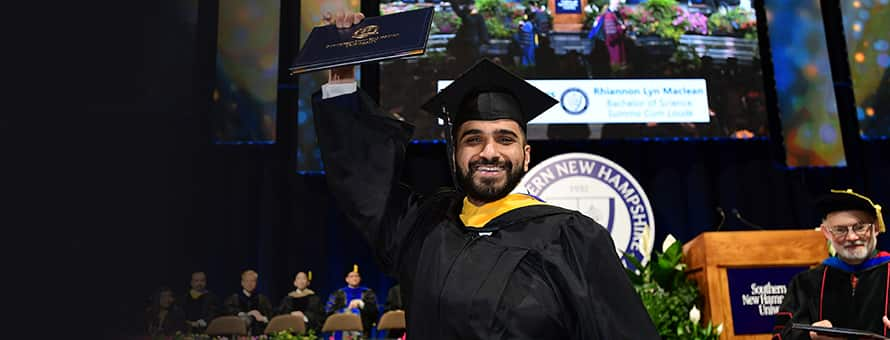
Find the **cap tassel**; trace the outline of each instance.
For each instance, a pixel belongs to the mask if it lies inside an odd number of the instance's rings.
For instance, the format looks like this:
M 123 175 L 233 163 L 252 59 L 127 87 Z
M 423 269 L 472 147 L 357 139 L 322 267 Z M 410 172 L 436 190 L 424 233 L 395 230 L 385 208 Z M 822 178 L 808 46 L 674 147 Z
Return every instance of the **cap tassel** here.
M 310 271 L 312 270 L 308 271 L 307 277 L 308 281 L 311 281 L 312 279 L 312 271 Z
M 358 273 L 359 271 L 358 266 L 359 265 L 355 264 L 353 266 L 353 272 Z
M 443 105 L 441 108 L 441 117 L 443 120 L 445 125 L 446 153 L 448 158 L 451 175 L 455 190 L 462 193 L 461 183 L 460 185 L 458 170 L 456 162 L 455 141 L 453 137 L 453 123 L 450 116 L 448 115 L 446 107 Z

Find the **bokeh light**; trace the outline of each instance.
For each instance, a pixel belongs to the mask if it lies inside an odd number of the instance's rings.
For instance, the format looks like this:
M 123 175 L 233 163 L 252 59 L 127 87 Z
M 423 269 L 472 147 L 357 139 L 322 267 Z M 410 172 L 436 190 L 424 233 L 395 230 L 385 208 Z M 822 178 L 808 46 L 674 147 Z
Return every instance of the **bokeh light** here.
M 840 2 L 844 21 L 845 33 L 850 69 L 850 76 L 852 81 L 861 134 L 866 137 L 884 137 L 890 135 L 890 108 L 887 101 L 888 93 L 887 73 L 890 62 L 888 38 L 890 38 L 890 7 L 887 0 L 875 1 L 871 0 L 867 1 L 858 0 L 849 2 L 845 1 Z

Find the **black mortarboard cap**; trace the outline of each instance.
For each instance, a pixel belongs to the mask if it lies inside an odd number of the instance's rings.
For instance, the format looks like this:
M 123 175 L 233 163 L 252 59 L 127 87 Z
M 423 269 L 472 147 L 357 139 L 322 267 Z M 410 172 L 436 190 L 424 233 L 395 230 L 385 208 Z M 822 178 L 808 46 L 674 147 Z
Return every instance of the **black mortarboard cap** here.
M 428 101 L 422 105 L 423 109 L 440 117 L 444 114 L 449 115 L 451 123 L 455 129 L 465 122 L 471 120 L 486 120 L 509 119 L 517 121 L 524 131 L 527 123 L 557 103 L 558 101 L 490 60 L 483 58 L 459 76 L 448 86 Z
M 878 231 L 881 232 L 885 231 L 885 227 L 881 211 L 881 206 L 875 203 L 869 198 L 861 194 L 856 193 L 850 189 L 845 190 L 831 190 L 831 192 L 820 197 L 816 203 L 816 210 L 820 218 L 824 218 L 830 213 L 841 211 L 852 210 L 862 211 L 867 213 L 875 218 Z

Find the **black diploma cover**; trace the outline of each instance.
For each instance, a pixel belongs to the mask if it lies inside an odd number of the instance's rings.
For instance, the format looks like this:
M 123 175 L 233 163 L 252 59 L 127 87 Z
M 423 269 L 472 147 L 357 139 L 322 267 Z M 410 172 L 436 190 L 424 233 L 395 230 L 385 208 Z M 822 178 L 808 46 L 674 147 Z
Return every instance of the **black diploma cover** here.
M 366 18 L 357 25 L 344 29 L 339 29 L 334 25 L 315 27 L 310 33 L 293 66 L 289 68 L 291 75 L 318 70 L 367 62 L 424 54 L 434 14 L 433 6 L 421 9 L 374 17 Z
M 881 335 L 869 332 L 854 329 L 831 327 L 821 327 L 798 323 L 793 323 L 792 329 L 804 331 L 812 331 L 821 335 L 854 339 L 871 339 L 890 340 L 890 339 Z

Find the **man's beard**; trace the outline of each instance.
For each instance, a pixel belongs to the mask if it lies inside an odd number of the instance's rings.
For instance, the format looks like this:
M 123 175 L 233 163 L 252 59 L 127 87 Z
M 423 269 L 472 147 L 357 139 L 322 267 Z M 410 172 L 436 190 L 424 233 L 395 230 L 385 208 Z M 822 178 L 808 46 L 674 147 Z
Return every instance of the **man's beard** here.
M 846 262 L 855 262 L 860 263 L 869 258 L 873 251 L 876 241 L 871 237 L 869 238 L 860 239 L 856 241 L 832 241 L 832 243 L 838 256 L 839 257 Z M 847 250 L 843 245 L 859 245 L 863 246 L 853 250 Z
M 525 173 L 523 167 L 514 167 L 512 163 L 508 161 L 496 161 L 478 160 L 480 161 L 470 162 L 466 171 L 458 171 L 459 182 L 462 188 L 470 198 L 487 203 L 498 200 L 506 196 L 518 185 Z M 503 167 L 506 174 L 506 180 L 502 186 L 495 184 L 498 179 L 490 178 L 485 178 L 476 183 L 473 179 L 473 174 L 478 166 L 484 166 L 486 165 Z

